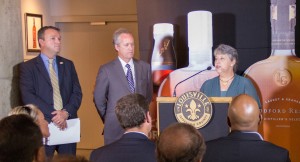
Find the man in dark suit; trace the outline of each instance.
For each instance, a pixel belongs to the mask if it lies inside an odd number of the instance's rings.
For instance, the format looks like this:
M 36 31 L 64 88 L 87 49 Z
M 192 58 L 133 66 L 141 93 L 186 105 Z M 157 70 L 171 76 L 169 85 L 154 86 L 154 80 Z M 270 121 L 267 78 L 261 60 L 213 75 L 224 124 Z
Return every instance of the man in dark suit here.
M 134 94 L 130 94 L 123 97 L 117 101 L 116 110 L 116 115 L 119 121 L 121 126 L 125 129 L 125 132 L 120 139 L 108 145 L 99 148 L 91 152 L 90 161 L 95 162 L 155 162 L 155 144 L 148 139 L 147 135 L 151 129 L 151 117 L 149 111 L 149 106 L 148 102 L 144 96 L 136 93 Z
M 38 32 L 38 40 L 41 50 L 40 55 L 20 65 L 20 88 L 22 100 L 24 104 L 33 104 L 39 107 L 48 122 L 52 122 L 61 129 L 65 129 L 67 126 L 66 120 L 72 118 L 77 118 L 77 112 L 80 106 L 82 98 L 82 94 L 81 89 L 76 71 L 73 62 L 57 55 L 60 51 L 61 45 L 60 29 L 52 26 L 44 26 Z M 66 144 L 54 146 L 45 146 L 47 156 L 53 156 L 55 150 L 60 154 L 76 154 L 76 143 L 69 144 Z
M 204 156 L 203 162 L 290 162 L 289 154 L 288 150 L 263 140 L 261 136 L 258 132 L 258 126 L 261 120 L 261 116 L 259 108 L 257 103 L 250 95 L 243 94 L 234 98 L 229 107 L 228 112 L 229 123 L 231 127 L 231 133 L 227 137 L 223 137 L 218 139 L 207 142 L 207 150 Z
M 156 151 L 158 162 L 200 162 L 203 157 L 204 154 L 206 149 L 205 142 L 202 136 L 196 128 L 191 125 L 184 123 L 176 123 L 169 126 L 165 129 L 162 132 L 157 142 L 157 146 Z
M 117 50 L 118 57 L 114 60 L 100 67 L 96 80 L 96 83 L 94 91 L 94 101 L 100 116 L 104 124 L 104 143 L 105 145 L 113 142 L 120 138 L 124 132 L 119 123 L 114 112 L 116 103 L 120 98 L 128 94 L 133 93 L 137 93 L 141 94 L 146 97 L 147 101 L 150 103 L 152 99 L 152 86 L 151 69 L 149 64 L 143 61 L 139 60 L 133 58 L 134 54 L 134 39 L 131 33 L 125 29 L 121 28 L 116 30 L 113 36 L 113 41 L 116 52 Z

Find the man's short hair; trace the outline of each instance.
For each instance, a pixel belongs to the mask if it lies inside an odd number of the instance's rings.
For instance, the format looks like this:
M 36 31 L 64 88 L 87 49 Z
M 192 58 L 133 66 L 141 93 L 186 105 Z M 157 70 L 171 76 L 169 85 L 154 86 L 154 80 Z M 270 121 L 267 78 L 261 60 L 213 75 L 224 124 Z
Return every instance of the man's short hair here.
M 27 115 L 22 114 L 18 115 L 13 115 L 3 118 L 0 122 L 0 162 L 32 162 L 37 155 L 39 148 L 43 146 L 42 139 L 42 135 L 40 129 L 32 119 Z
M 59 32 L 60 32 L 60 29 L 56 27 L 52 26 L 43 26 L 45 27 L 41 27 L 38 31 L 38 41 L 40 39 L 44 40 L 44 34 L 46 30 L 50 29 L 55 30 Z M 39 45 L 40 47 L 40 44 Z
M 128 30 L 124 28 L 120 28 L 116 30 L 113 35 L 113 43 L 114 45 L 118 45 L 120 42 L 119 38 L 121 34 L 128 34 L 132 35 L 132 33 Z
M 169 126 L 165 129 L 163 131 L 159 137 L 159 138 L 157 142 L 157 158 L 158 162 L 174 162 L 172 161 L 181 162 L 197 162 L 202 159 L 205 152 L 206 148 L 205 142 L 202 136 L 197 129 L 190 125 L 185 123 L 176 123 Z
M 144 96 L 140 94 L 134 93 L 136 94 L 130 94 L 123 97 L 117 101 L 115 112 L 116 112 L 116 115 L 119 121 L 121 126 L 125 129 L 127 128 L 131 128 L 139 126 L 143 123 L 146 118 L 146 115 L 149 110 L 149 105 Z
M 55 30 L 59 32 L 60 32 L 60 29 L 56 27 L 52 26 L 43 26 L 45 27 L 41 27 L 38 31 L 38 39 L 43 39 L 44 41 L 44 34 L 46 30 L 51 29 Z

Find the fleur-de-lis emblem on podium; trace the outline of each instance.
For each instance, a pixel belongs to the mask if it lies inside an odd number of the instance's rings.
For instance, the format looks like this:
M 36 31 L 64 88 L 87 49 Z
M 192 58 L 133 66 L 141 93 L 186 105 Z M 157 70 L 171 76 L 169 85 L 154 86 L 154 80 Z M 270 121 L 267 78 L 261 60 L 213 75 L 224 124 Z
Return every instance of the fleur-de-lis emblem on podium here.
M 187 123 L 193 125 L 195 128 L 199 129 L 207 125 L 212 117 L 212 113 L 213 111 L 211 103 L 209 99 L 206 95 L 201 92 L 195 91 L 188 91 L 183 94 L 179 97 L 177 99 L 175 103 L 174 109 L 174 113 L 176 118 L 178 122 L 183 123 Z
M 188 115 L 188 119 L 194 120 L 199 118 L 199 115 L 198 117 L 197 112 L 201 112 L 199 108 L 197 108 L 202 106 L 200 104 L 197 106 L 196 102 L 193 100 L 192 99 L 189 106 L 187 105 L 184 106 L 188 109 L 185 111 L 190 113 L 190 115 Z

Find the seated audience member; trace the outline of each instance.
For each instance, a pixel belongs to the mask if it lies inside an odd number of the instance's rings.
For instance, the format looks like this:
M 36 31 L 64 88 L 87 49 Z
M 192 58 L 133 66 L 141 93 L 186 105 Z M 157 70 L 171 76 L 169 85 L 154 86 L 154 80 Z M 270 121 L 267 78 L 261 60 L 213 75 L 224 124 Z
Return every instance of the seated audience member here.
M 2 119 L 0 122 L 0 161 L 3 162 L 41 162 L 45 161 L 45 150 L 42 141 L 42 135 L 40 129 L 35 122 L 31 118 L 26 115 L 12 115 Z
M 115 112 L 118 120 L 120 124 L 125 130 L 125 132 L 121 138 L 121 139 L 92 151 L 90 158 L 90 161 L 95 162 L 155 162 L 155 144 L 149 140 L 147 135 L 151 129 L 151 117 L 149 111 L 149 106 L 147 101 L 145 97 L 139 94 L 130 94 L 123 97 L 117 101 L 116 106 Z
M 203 162 L 290 162 L 289 154 L 288 150 L 263 140 L 261 136 L 258 132 L 258 127 L 262 119 L 258 105 L 255 99 L 248 95 L 244 94 L 239 95 L 233 99 L 229 107 L 228 112 L 229 124 L 231 128 L 231 132 L 228 136 L 207 142 L 207 150 L 205 156 L 204 154 Z
M 8 115 L 15 115 L 22 114 L 29 115 L 32 119 L 33 117 L 34 122 L 40 127 L 43 137 L 46 138 L 50 136 L 48 125 L 48 122 L 45 120 L 44 115 L 36 106 L 32 104 L 27 104 L 29 105 L 22 106 L 18 106 L 14 108 L 10 111 Z
M 156 150 L 158 162 L 200 162 L 204 154 L 206 149 L 205 142 L 202 136 L 197 129 L 192 126 L 188 124 L 182 123 L 177 123 L 169 126 L 165 129 L 164 129 L 159 137 L 157 144 L 157 148 Z

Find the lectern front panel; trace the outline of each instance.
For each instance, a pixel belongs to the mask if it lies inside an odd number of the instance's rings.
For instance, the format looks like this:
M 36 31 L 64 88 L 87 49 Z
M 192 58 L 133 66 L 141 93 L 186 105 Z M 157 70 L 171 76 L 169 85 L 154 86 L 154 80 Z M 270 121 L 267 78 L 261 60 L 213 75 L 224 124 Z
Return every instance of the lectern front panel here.
M 226 136 L 229 132 L 229 128 L 227 120 L 227 115 L 229 103 L 227 102 L 223 103 L 212 103 L 213 110 L 213 114 L 211 119 L 207 125 L 199 129 L 198 129 L 201 133 L 206 141 L 212 140 L 221 137 Z M 166 127 L 173 123 L 174 123 L 178 122 L 174 114 L 174 106 L 175 102 L 170 101 L 172 102 L 158 102 L 158 109 L 157 113 L 158 121 L 158 134 L 163 131 Z

